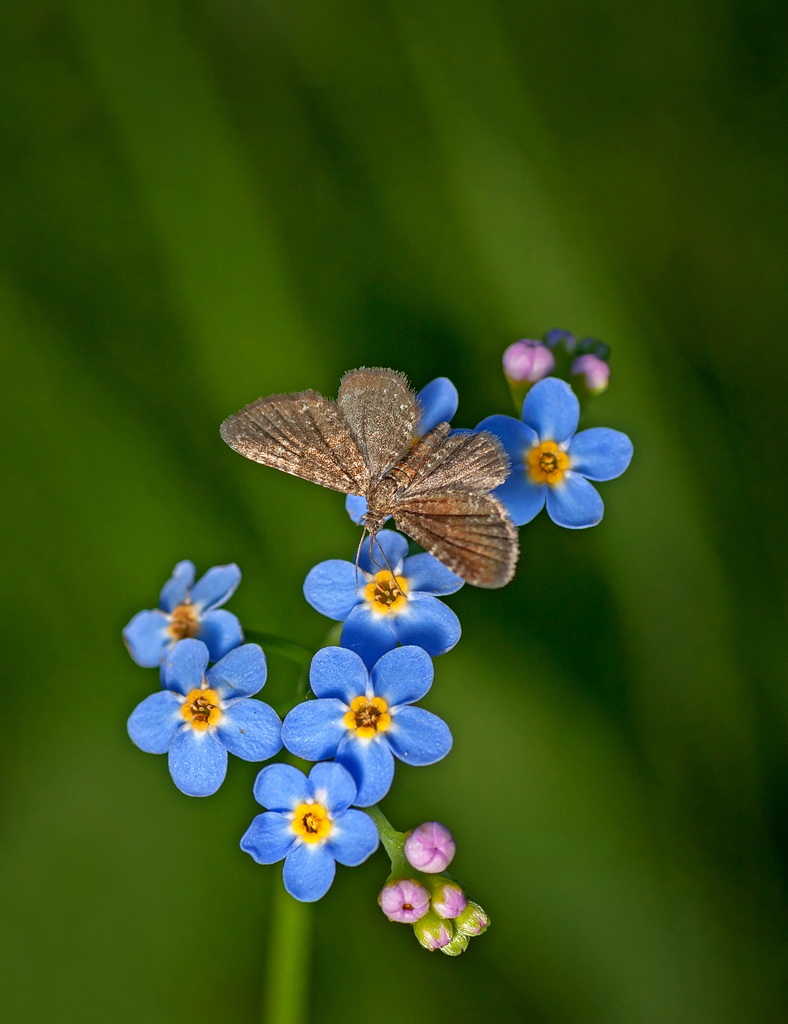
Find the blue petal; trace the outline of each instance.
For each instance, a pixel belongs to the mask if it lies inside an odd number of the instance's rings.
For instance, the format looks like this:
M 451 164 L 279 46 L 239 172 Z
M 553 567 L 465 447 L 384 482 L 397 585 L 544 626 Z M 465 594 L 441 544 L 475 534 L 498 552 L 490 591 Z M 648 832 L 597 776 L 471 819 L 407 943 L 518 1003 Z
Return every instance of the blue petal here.
M 406 580 L 410 592 L 423 592 L 433 595 L 447 595 L 455 593 L 463 586 L 464 580 L 455 574 L 433 556 L 424 552 L 405 558 L 402 574 Z
M 432 684 L 434 674 L 432 662 L 426 651 L 419 646 L 407 646 L 392 651 L 383 656 L 373 668 L 371 675 L 375 695 L 384 698 L 390 706 L 412 703 L 422 698 L 429 690 Z
M 355 495 L 347 495 L 345 502 L 345 508 L 352 521 L 361 526 L 368 510 L 367 502 L 365 496 Z
M 216 731 L 219 741 L 233 754 L 247 761 L 263 761 L 276 755 L 282 747 L 280 719 L 270 706 L 260 701 L 251 699 L 241 699 L 226 709 Z
M 437 716 L 421 708 L 407 706 L 400 709 L 393 718 L 392 726 L 386 734 L 392 749 L 398 758 L 409 765 L 422 766 L 432 764 L 442 759 L 450 750 L 453 742 L 451 733 L 447 725 Z
M 309 775 L 309 782 L 313 799 L 326 807 L 332 815 L 341 814 L 352 804 L 356 802 L 357 788 L 351 775 L 343 766 L 334 762 L 324 762 L 314 766 Z
M 327 647 L 319 650 L 312 659 L 310 670 L 310 685 L 316 696 L 323 698 L 336 698 L 349 705 L 353 698 L 365 694 L 368 686 L 368 673 L 360 657 L 353 652 L 339 647 Z
M 512 467 L 522 463 L 525 453 L 538 442 L 538 437 L 531 427 L 517 419 L 506 415 L 496 414 L 481 421 L 476 428 L 476 432 L 486 431 L 494 435 L 500 441 L 509 457 Z
M 178 605 L 184 602 L 188 595 L 189 589 L 193 584 L 195 576 L 195 566 L 191 561 L 185 560 L 176 564 L 171 577 L 164 586 L 160 594 L 159 607 L 166 612 L 170 612 Z
M 548 377 L 534 385 L 525 398 L 523 409 L 523 421 L 537 432 L 541 441 L 552 440 L 560 443 L 566 440 L 576 431 L 579 417 L 579 402 L 571 388 L 566 382 L 553 377 Z
M 209 653 L 206 645 L 197 639 L 188 638 L 177 642 L 171 649 L 163 668 L 163 684 L 167 689 L 177 691 L 185 696 L 193 689 L 201 686 L 209 658 Z
M 407 539 L 401 534 L 392 530 L 385 529 L 380 531 L 374 541 L 362 543 L 359 559 L 359 566 L 366 572 L 372 574 L 391 568 L 395 574 L 399 572 L 400 564 L 407 554 L 409 546 Z
M 208 648 L 211 661 L 217 661 L 230 651 L 242 644 L 244 638 L 239 619 L 232 613 L 223 609 L 205 611 L 202 615 L 198 638 L 204 642 Z
M 258 774 L 253 789 L 255 800 L 263 806 L 273 811 L 292 812 L 298 804 L 306 799 L 309 788 L 305 774 L 293 766 L 282 764 L 276 764 L 263 768 Z
M 288 751 L 296 756 L 312 761 L 316 761 L 333 757 L 342 738 L 347 731 L 342 719 L 348 707 L 340 700 L 332 698 L 307 701 L 294 707 L 286 716 L 282 728 L 282 740 Z
M 327 848 L 333 857 L 341 864 L 348 866 L 356 866 L 362 863 L 377 849 L 379 843 L 378 830 L 369 815 L 362 811 L 351 809 L 335 819 L 333 828 L 327 843 Z
M 391 616 L 391 626 L 395 637 L 403 645 L 411 644 L 424 649 L 432 657 L 445 653 L 456 645 L 461 635 L 461 627 L 457 615 L 437 598 L 424 594 L 416 594 L 409 600 L 406 608 L 399 613 Z
M 520 463 L 514 466 L 504 483 L 493 491 L 493 495 L 504 504 L 511 519 L 515 526 L 521 526 L 531 521 L 541 510 L 544 506 L 546 497 L 544 485 L 536 485 L 531 481 L 527 469 Z
M 335 861 L 324 844 L 308 843 L 301 843 L 294 845 L 286 857 L 283 872 L 283 880 L 286 891 L 296 899 L 302 902 L 313 902 L 321 898 L 329 889 L 334 879 L 336 867 Z
M 555 523 L 566 528 L 577 529 L 594 526 L 602 519 L 604 508 L 603 502 L 596 488 L 583 477 L 573 472 L 566 472 L 562 484 L 547 488 L 547 510 L 550 517 Z
M 381 656 L 397 646 L 397 641 L 392 629 L 391 620 L 393 616 L 372 611 L 365 603 L 353 609 L 346 620 L 342 629 L 340 640 L 342 647 L 358 655 L 367 667 L 374 665 Z
M 174 782 L 181 791 L 190 796 L 207 796 L 216 792 L 220 787 L 226 775 L 228 755 L 224 746 L 208 731 L 197 731 L 187 726 L 176 733 L 169 750 L 168 766 Z
M 285 857 L 295 842 L 296 837 L 291 827 L 291 819 L 289 814 L 269 811 L 256 816 L 241 839 L 240 843 L 241 849 L 250 854 L 258 864 L 273 864 Z
M 631 460 L 633 452 L 632 442 L 627 435 L 622 432 L 608 428 L 592 428 L 578 433 L 573 439 L 568 450 L 571 469 L 591 480 L 606 481 L 620 476 L 627 468 Z
M 168 632 L 168 620 L 163 612 L 156 610 L 138 612 L 123 630 L 123 638 L 132 659 L 141 667 L 156 667 L 162 662 L 173 639 Z
M 158 754 L 166 753 L 177 729 L 185 723 L 181 711 L 182 703 L 175 694 L 169 691 L 160 691 L 146 698 L 133 711 L 128 720 L 127 727 L 130 738 L 142 751 Z
M 353 563 L 345 560 L 332 559 L 320 563 L 312 568 L 304 581 L 303 592 L 308 603 L 320 613 L 334 620 L 343 621 L 354 606 L 362 600 L 358 587 L 366 585 L 366 577 Z
M 191 589 L 191 600 L 201 611 L 215 608 L 225 603 L 233 594 L 241 580 L 241 571 L 235 563 L 226 565 L 211 567 Z
M 421 409 L 421 416 L 416 431 L 422 436 L 427 433 L 440 423 L 451 421 L 457 410 L 459 400 L 457 390 L 453 383 L 446 377 L 439 377 L 430 382 L 417 393 L 417 402 Z
M 376 803 L 386 795 L 392 783 L 394 774 L 394 759 L 387 741 L 380 736 L 369 740 L 359 740 L 352 736 L 347 736 L 340 744 L 335 760 L 348 770 L 356 783 L 358 790 L 354 803 L 359 806 L 369 806 Z
M 230 700 L 241 697 L 247 697 L 257 693 L 264 686 L 267 676 L 267 665 L 265 655 L 259 645 L 250 643 L 232 650 L 207 672 L 207 680 L 210 686 L 217 689 L 223 699 Z

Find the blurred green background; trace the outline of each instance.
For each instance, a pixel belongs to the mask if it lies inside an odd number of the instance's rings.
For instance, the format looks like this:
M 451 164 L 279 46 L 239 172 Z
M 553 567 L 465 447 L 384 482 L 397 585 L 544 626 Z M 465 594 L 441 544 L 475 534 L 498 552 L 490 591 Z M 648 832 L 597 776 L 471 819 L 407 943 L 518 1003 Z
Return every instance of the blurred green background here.
M 230 606 L 247 626 L 320 645 L 327 623 L 302 600 L 301 581 L 317 560 L 352 556 L 358 537 L 338 495 L 245 462 L 220 443 L 218 422 L 258 395 L 311 387 L 333 396 L 342 372 L 362 364 L 404 369 L 417 387 L 444 373 L 460 388 L 459 426 L 511 408 L 498 360 L 507 343 L 557 326 L 603 338 L 613 347 L 613 388 L 592 406 L 588 421 L 628 430 L 637 448 L 631 471 L 602 489 L 608 511 L 597 529 L 572 534 L 541 517 L 521 532 L 523 552 L 516 581 L 503 591 L 462 590 L 451 602 L 464 624 L 461 645 L 439 660 L 429 706 L 452 724 L 456 748 L 438 767 L 400 770 L 384 809 L 401 829 L 438 817 L 456 830 L 458 874 L 494 917 L 494 928 L 457 961 L 420 950 L 408 929 L 386 923 L 374 901 L 387 869 L 382 853 L 361 869 L 345 869 L 315 910 L 310 1019 L 321 1024 L 441 1019 L 559 1024 L 664 1024 L 786 1021 L 786 696 L 781 628 L 785 475 L 779 471 L 785 397 L 786 8 L 756 0 L 528 4 L 511 0 L 286 3 L 282 0 L 32 0 L 4 11 L 0 92 L 0 334 L 2 338 L 5 686 L 0 1013 L 4 1021 L 256 1022 L 279 869 L 258 868 L 236 845 L 256 809 L 249 790 L 257 768 L 233 759 L 224 789 L 208 800 L 187 800 L 171 784 L 164 759 L 141 754 L 125 737 L 127 713 L 156 686 L 156 674 L 133 666 L 119 639 L 123 624 L 155 601 L 176 560 L 240 563 L 245 579 Z M 271 656 L 269 693 L 286 692 L 291 666 Z

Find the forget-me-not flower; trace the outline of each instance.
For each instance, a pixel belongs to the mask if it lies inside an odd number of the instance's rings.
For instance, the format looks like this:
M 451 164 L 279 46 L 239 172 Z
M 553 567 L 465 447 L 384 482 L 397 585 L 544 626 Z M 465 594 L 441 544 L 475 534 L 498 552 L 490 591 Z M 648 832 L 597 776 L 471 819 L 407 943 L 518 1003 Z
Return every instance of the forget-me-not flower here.
M 269 810 L 256 816 L 241 840 L 241 848 L 261 864 L 272 864 L 284 858 L 283 881 L 288 893 L 302 902 L 312 902 L 321 898 L 329 889 L 335 876 L 336 862 L 348 866 L 357 866 L 367 859 L 378 847 L 378 832 L 371 818 L 364 812 L 350 807 L 356 800 L 356 786 L 348 771 L 335 762 L 314 765 L 308 777 L 292 766 L 281 764 L 268 766 L 259 773 L 254 788 L 255 799 Z
M 421 410 L 421 414 L 416 430 L 417 437 L 422 437 L 442 422 L 450 422 L 457 410 L 459 399 L 457 389 L 448 378 L 440 377 L 431 381 L 417 393 L 416 400 Z M 348 495 L 346 499 L 346 509 L 353 522 L 361 524 L 367 511 L 366 497 L 358 495 Z
M 232 595 L 240 582 L 241 574 L 239 567 L 233 564 L 212 567 L 195 583 L 195 566 L 190 560 L 179 562 L 161 592 L 158 609 L 142 611 L 134 616 L 122 632 L 124 640 L 133 660 L 143 667 L 158 667 L 178 641 L 187 638 L 198 638 L 206 644 L 212 660 L 218 660 L 243 642 L 243 633 L 238 618 L 233 614 L 220 608 Z
M 434 657 L 451 649 L 460 638 L 461 628 L 457 615 L 437 598 L 457 592 L 464 581 L 430 554 L 422 553 L 408 556 L 408 540 L 402 535 L 392 530 L 381 530 L 373 542 L 362 545 L 358 566 L 349 561 L 334 559 L 319 563 L 308 573 L 304 585 L 304 594 L 308 602 L 321 614 L 343 623 L 340 645 L 358 653 L 369 667 L 399 643 L 421 647 Z
M 354 803 L 360 806 L 371 806 L 384 797 L 393 782 L 395 756 L 409 765 L 424 766 L 440 761 L 451 750 L 452 736 L 446 724 L 434 714 L 412 705 L 429 691 L 433 677 L 432 662 L 424 650 L 414 646 L 405 646 L 385 653 L 369 673 L 361 658 L 352 651 L 336 647 L 322 648 L 313 658 L 310 670 L 310 684 L 317 699 L 304 702 L 289 712 L 283 723 L 282 738 L 287 749 L 296 756 L 315 761 L 333 758 L 349 770 L 359 788 Z
M 168 754 L 169 771 L 177 787 L 189 796 L 206 796 L 218 791 L 226 775 L 228 751 L 247 761 L 262 761 L 274 756 L 281 748 L 281 721 L 270 706 L 258 700 L 249 699 L 263 687 L 267 673 L 265 654 L 257 644 L 247 644 L 234 649 L 206 672 L 210 653 L 204 642 L 194 639 L 184 639 L 176 644 L 163 667 L 163 690 L 148 697 L 139 704 L 128 719 L 128 731 L 132 741 L 146 753 Z
M 550 518 L 560 526 L 577 529 L 596 525 L 603 517 L 604 507 L 598 491 L 589 481 L 608 481 L 625 472 L 632 456 L 632 443 L 625 433 L 607 428 L 592 428 L 576 433 L 579 419 L 579 402 L 569 385 L 553 376 L 534 385 L 523 402 L 522 421 L 505 415 L 493 415 L 482 421 L 476 429 L 490 432 L 500 440 L 510 459 L 512 468 L 508 477 L 493 493 L 506 507 L 515 525 L 522 525 L 532 520 L 545 505 Z

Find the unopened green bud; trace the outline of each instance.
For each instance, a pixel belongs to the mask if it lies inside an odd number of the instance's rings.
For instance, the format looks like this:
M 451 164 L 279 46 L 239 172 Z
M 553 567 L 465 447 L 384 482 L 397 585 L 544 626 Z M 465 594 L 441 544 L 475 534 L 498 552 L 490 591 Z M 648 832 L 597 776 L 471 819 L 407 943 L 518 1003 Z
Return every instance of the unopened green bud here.
M 457 931 L 467 936 L 472 937 L 482 934 L 489 926 L 491 922 L 489 916 L 480 905 L 469 900 L 464 911 L 451 922 Z
M 416 938 L 423 947 L 431 951 L 442 948 L 450 942 L 454 934 L 452 922 L 441 918 L 431 911 L 414 923 L 413 928 Z
M 444 946 L 439 948 L 441 952 L 449 956 L 457 956 L 466 950 L 470 941 L 469 936 L 460 932 L 456 932 L 451 941 Z

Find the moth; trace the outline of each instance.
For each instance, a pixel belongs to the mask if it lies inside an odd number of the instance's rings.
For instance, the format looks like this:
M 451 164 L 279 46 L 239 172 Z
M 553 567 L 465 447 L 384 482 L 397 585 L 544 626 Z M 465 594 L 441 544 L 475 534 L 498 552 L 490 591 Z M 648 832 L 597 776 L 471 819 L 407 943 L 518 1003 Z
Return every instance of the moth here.
M 359 368 L 343 376 L 336 402 L 311 390 L 260 398 L 222 422 L 220 435 L 232 449 L 251 460 L 346 494 L 364 495 L 368 509 L 363 521 L 371 543 L 387 518 L 468 583 L 485 588 L 498 588 L 512 580 L 519 553 L 517 532 L 501 503 L 489 492 L 504 481 L 509 471 L 509 460 L 498 440 L 488 433 L 451 432 L 448 422 L 442 422 L 421 438 L 416 432 L 421 410 L 404 374 L 386 368 Z

